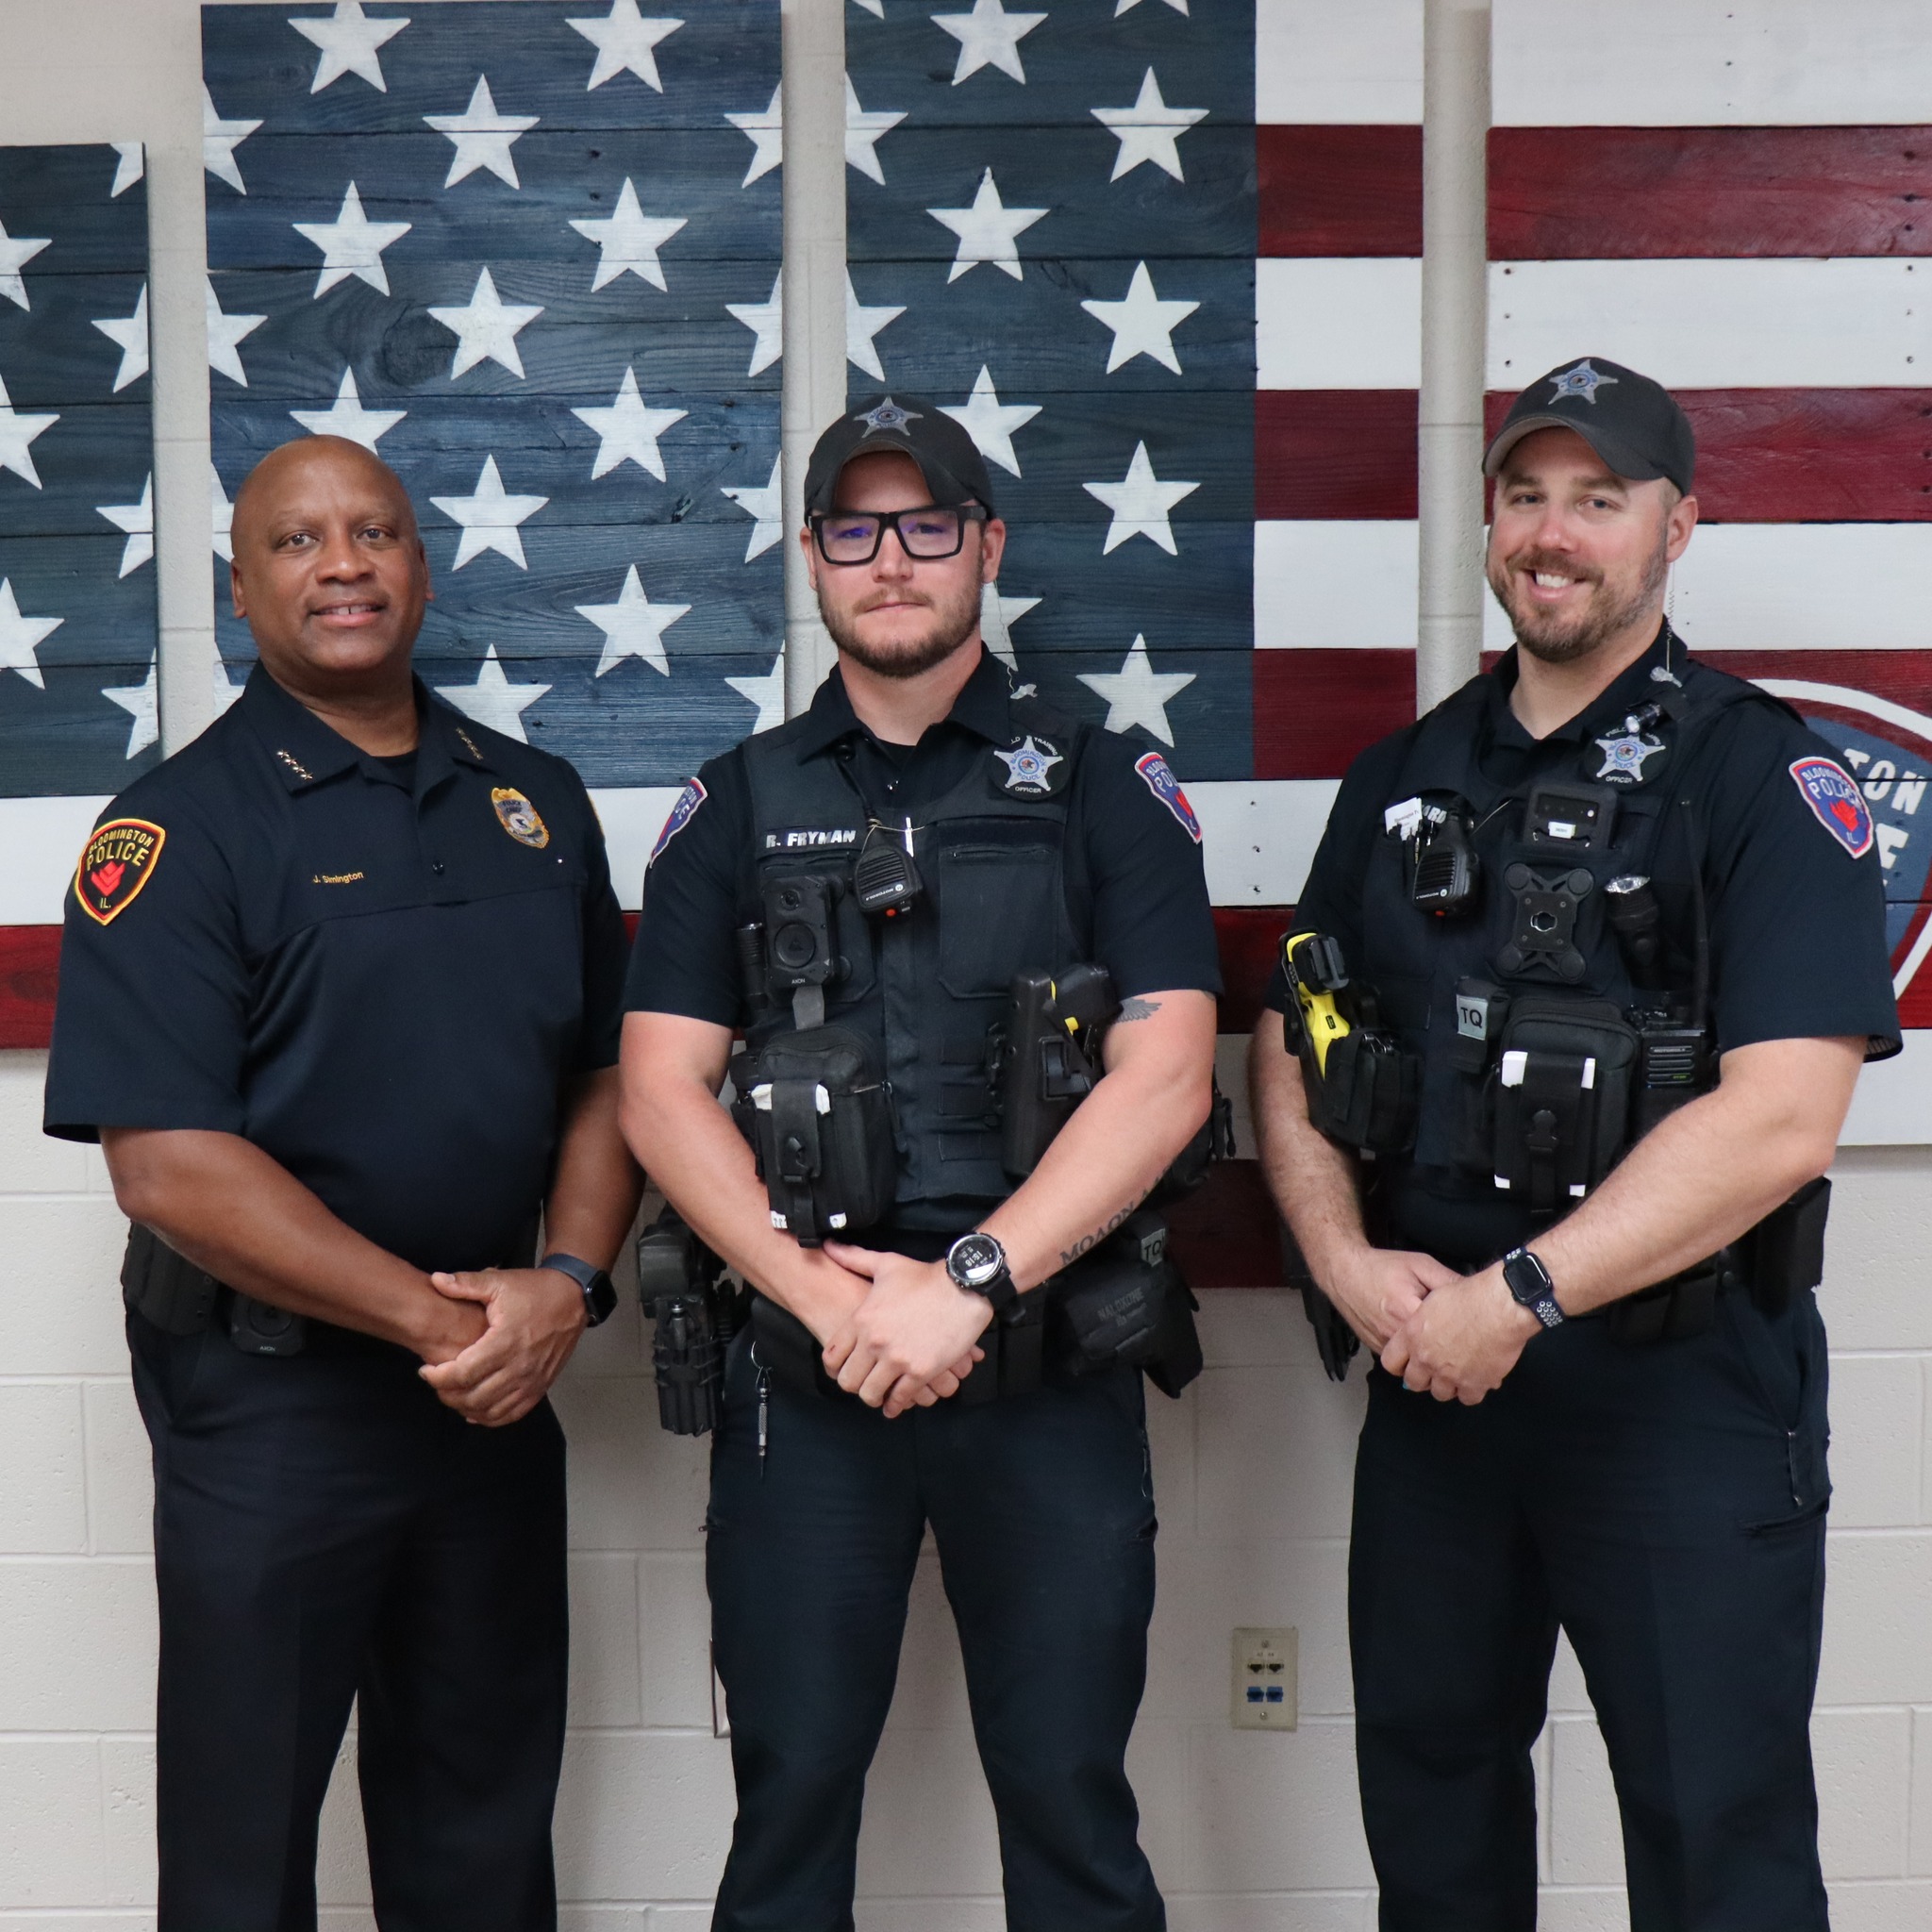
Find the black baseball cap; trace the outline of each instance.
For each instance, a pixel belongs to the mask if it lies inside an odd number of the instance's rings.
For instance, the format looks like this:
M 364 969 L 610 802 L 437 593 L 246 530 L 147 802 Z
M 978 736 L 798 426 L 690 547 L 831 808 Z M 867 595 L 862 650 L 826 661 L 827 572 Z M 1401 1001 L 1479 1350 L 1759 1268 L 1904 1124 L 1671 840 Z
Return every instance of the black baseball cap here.
M 1542 427 L 1564 427 L 1581 435 L 1617 475 L 1636 481 L 1668 478 L 1685 494 L 1691 493 L 1696 444 L 1690 421 L 1670 392 L 1654 380 L 1602 357 L 1587 357 L 1556 368 L 1521 391 L 1485 454 L 1484 474 L 1495 477 L 1515 443 Z
M 924 397 L 880 395 L 845 413 L 821 435 L 810 455 L 804 488 L 804 508 L 807 515 L 832 510 L 839 477 L 846 464 L 858 456 L 884 450 L 909 456 L 919 468 L 935 505 L 957 506 L 974 501 L 993 512 L 994 507 L 985 461 L 971 436 L 957 421 Z

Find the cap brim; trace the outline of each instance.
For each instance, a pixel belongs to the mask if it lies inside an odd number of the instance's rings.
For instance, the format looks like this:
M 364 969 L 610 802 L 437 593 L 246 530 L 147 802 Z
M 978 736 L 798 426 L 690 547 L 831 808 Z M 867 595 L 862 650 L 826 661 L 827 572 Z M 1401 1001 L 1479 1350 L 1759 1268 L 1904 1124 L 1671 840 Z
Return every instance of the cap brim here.
M 1524 438 L 1545 428 L 1568 429 L 1582 438 L 1618 476 L 1633 481 L 1648 481 L 1667 477 L 1668 471 L 1650 460 L 1638 456 L 1613 435 L 1574 416 L 1553 413 L 1539 413 L 1519 417 L 1506 424 L 1487 448 L 1482 466 L 1486 476 L 1496 477 L 1510 451 Z

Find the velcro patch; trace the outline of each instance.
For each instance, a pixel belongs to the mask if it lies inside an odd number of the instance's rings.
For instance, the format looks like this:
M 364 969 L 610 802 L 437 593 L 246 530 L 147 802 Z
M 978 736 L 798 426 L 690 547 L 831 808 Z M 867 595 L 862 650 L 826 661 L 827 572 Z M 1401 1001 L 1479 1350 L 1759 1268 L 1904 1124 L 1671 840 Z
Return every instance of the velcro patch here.
M 1842 845 L 1854 860 L 1863 857 L 1874 847 L 1874 832 L 1873 816 L 1858 785 L 1832 758 L 1813 755 L 1792 762 L 1788 770 L 1820 824 Z
M 113 819 L 95 828 L 76 866 L 74 890 L 77 901 L 86 913 L 103 926 L 110 924 L 139 894 L 153 873 L 167 834 L 159 825 L 133 818 Z
M 858 844 L 861 835 L 859 827 L 780 827 L 765 832 L 763 839 L 763 849 L 766 853 L 848 849 Z
M 1202 842 L 1202 831 L 1198 819 L 1174 775 L 1160 754 L 1148 752 L 1136 761 L 1135 769 L 1154 794 L 1172 813 L 1197 845 Z
M 662 827 L 647 861 L 646 871 L 663 852 L 673 838 L 686 826 L 708 797 L 708 792 L 702 782 L 694 777 L 689 781 L 675 801 Z

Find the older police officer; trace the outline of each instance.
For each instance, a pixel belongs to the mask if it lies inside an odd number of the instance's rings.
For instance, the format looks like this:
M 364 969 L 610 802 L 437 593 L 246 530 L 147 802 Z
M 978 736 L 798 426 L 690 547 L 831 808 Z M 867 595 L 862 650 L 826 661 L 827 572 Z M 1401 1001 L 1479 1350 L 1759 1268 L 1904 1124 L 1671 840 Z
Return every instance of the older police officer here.
M 1159 754 L 1062 721 L 1012 681 L 981 642 L 977 612 L 1005 541 L 983 460 L 964 431 L 927 401 L 879 397 L 826 430 L 808 469 L 806 553 L 840 663 L 805 715 L 707 765 L 673 813 L 649 871 L 624 1023 L 625 1124 L 634 1148 L 675 1206 L 759 1291 L 752 1326 L 733 1348 L 714 1462 L 708 1559 L 718 1667 L 728 1697 L 740 1811 L 713 1924 L 725 1932 L 849 1928 L 863 1781 L 888 1709 L 921 1534 L 931 1524 L 961 1641 L 975 1728 L 998 1818 L 1010 1925 L 1024 1932 L 1151 1932 L 1163 1922 L 1123 1762 L 1143 1681 L 1155 1529 L 1138 1369 L 1090 1328 L 1076 1361 L 1041 1285 L 1112 1241 L 1208 1113 L 1218 974 L 1194 819 Z M 1074 967 L 1106 966 L 1120 1005 L 1090 1092 L 1022 1181 L 1009 1133 L 1036 1089 L 1011 1089 L 1004 1136 L 989 1081 L 990 1040 L 1016 974 L 1073 1003 Z M 1047 1039 L 1009 1026 L 1007 1063 L 1086 1079 L 1059 1019 Z M 732 1069 L 764 1174 L 716 1097 L 738 1028 L 750 1050 Z M 1129 1299 L 1146 1285 L 1145 1250 L 1098 1264 Z
M 1313 865 L 1274 996 L 1290 1026 L 1257 1028 L 1253 1061 L 1263 1157 L 1315 1280 L 1375 1356 L 1357 1470 L 1350 1605 L 1361 1799 L 1390 1932 L 1517 1932 L 1535 1924 L 1537 1864 L 1531 1763 L 1559 1624 L 1572 1639 L 1602 1725 L 1623 1813 L 1632 1932 L 1766 1932 L 1825 1927 L 1807 1724 L 1818 1659 L 1825 1505 L 1825 1342 L 1815 1302 L 1828 1166 L 1861 1062 L 1898 1050 L 1873 823 L 1856 786 L 1797 717 L 1762 692 L 1689 658 L 1664 615 L 1666 575 L 1695 526 L 1692 431 L 1672 396 L 1638 373 L 1596 356 L 1553 370 L 1519 396 L 1485 459 L 1496 487 L 1487 573 L 1517 648 L 1418 723 L 1366 751 L 1348 773 Z
M 543 1395 L 583 1330 L 611 1306 L 607 1268 L 635 1209 L 640 1181 L 617 1133 L 615 1065 L 624 934 L 589 796 L 567 764 L 458 717 L 411 678 L 410 657 L 430 587 L 408 498 L 390 469 L 357 444 L 321 436 L 264 458 L 235 498 L 233 592 L 261 660 L 228 714 L 111 804 L 79 861 L 68 913 L 45 1118 L 49 1133 L 100 1141 L 132 1232 L 124 1280 L 137 1393 L 154 1447 L 160 1640 L 158 1816 L 161 1932 L 291 1932 L 313 1925 L 317 1815 L 353 1699 L 360 1697 L 360 1772 L 376 1914 L 382 1924 L 458 1932 L 538 1932 L 556 1924 L 549 1826 L 563 1739 L 566 1633 L 562 1435 Z

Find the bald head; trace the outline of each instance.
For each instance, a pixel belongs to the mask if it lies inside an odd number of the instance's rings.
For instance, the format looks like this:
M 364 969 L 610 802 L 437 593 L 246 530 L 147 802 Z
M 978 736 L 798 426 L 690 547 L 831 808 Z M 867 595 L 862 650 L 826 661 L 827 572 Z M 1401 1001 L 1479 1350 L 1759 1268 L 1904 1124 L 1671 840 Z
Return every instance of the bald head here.
M 388 464 L 362 444 L 333 435 L 311 435 L 290 441 L 263 457 L 244 479 L 233 502 L 231 534 L 238 551 L 262 508 L 310 494 L 317 481 L 343 475 L 355 476 L 367 490 L 389 492 L 392 508 L 404 520 L 410 537 L 417 535 L 413 508 L 401 479 Z

